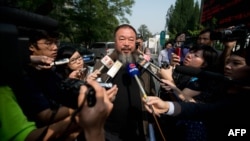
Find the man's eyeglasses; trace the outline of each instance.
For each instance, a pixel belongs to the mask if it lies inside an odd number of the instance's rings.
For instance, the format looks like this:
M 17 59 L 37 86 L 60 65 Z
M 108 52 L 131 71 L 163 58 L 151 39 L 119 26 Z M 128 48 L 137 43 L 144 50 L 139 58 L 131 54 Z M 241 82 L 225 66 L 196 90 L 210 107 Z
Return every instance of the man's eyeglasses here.
M 70 59 L 69 63 L 71 64 L 75 64 L 76 62 L 82 60 L 82 57 L 81 56 L 77 56 L 77 57 Z

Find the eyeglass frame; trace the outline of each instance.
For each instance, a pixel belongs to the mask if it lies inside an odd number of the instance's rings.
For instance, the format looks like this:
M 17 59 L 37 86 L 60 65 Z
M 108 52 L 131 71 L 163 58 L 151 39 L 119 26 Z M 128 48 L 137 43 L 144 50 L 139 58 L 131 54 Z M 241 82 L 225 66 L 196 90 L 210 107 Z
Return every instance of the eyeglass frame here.
M 54 43 L 58 48 L 60 46 L 60 42 L 58 40 L 54 39 L 45 39 L 45 42 L 43 43 L 37 43 L 37 42 L 32 44 L 37 47 L 38 47 L 39 44 L 44 44 L 48 49 L 52 49 L 51 48 Z
M 71 64 L 75 64 L 77 61 L 82 60 L 82 56 L 80 55 L 76 57 L 69 60 L 70 65 Z

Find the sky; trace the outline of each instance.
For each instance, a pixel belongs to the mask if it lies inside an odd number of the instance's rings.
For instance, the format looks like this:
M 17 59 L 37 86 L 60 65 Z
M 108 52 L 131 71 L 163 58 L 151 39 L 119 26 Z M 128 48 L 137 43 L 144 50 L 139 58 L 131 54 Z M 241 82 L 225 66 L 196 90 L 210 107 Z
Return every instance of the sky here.
M 148 29 L 152 34 L 159 33 L 165 28 L 165 19 L 167 12 L 171 5 L 175 5 L 175 1 L 177 0 L 135 0 L 135 4 L 133 6 L 131 10 L 132 11 L 132 15 L 131 16 L 129 15 L 126 16 L 130 22 L 131 25 L 135 27 L 136 31 L 142 24 L 145 24 L 148 28 Z

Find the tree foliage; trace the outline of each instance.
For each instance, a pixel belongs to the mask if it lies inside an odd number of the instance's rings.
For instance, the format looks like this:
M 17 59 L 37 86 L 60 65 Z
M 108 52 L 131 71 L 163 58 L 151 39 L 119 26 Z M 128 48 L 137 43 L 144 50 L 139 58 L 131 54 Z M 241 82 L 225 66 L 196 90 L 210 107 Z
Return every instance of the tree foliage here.
M 192 36 L 196 36 L 199 32 L 201 29 L 201 25 L 199 24 L 200 14 L 200 7 L 198 1 L 194 2 L 194 0 L 176 0 L 175 5 L 176 6 L 173 6 L 171 5 L 167 13 L 166 18 L 166 25 L 168 30 L 168 34 L 169 34 L 171 39 L 173 39 L 177 33 L 184 32 L 188 33 Z
M 144 42 L 146 40 L 148 40 L 148 38 L 152 37 L 152 33 L 149 31 L 148 27 L 144 24 L 143 24 L 136 30 L 138 30 L 138 34 L 141 34 L 143 38 Z
M 59 26 L 58 30 L 60 33 L 62 41 L 68 41 L 74 43 L 82 43 L 88 45 L 96 41 L 106 41 L 113 40 L 113 31 L 116 26 L 120 23 L 125 23 L 123 22 L 129 23 L 128 19 L 125 16 L 126 14 L 131 15 L 131 9 L 135 1 L 133 0 L 63 0 L 65 1 L 57 0 L 39 0 L 35 1 L 29 0 L 24 1 L 18 1 L 17 6 L 29 11 L 49 16 L 59 21 Z M 44 8 L 38 8 L 42 6 Z

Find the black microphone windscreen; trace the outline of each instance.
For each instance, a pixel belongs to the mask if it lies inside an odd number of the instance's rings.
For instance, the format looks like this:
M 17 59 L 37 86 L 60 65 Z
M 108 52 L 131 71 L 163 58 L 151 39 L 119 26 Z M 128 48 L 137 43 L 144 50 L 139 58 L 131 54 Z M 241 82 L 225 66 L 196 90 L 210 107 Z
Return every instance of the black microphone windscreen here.
M 209 79 L 224 80 L 228 81 L 230 79 L 226 77 L 222 74 L 210 71 L 206 71 L 202 69 L 192 67 L 182 66 L 176 66 L 174 71 L 187 75 L 194 76 L 196 77 Z
M 181 73 L 187 75 L 194 76 L 198 76 L 201 72 L 203 70 L 199 69 L 193 67 L 181 66 L 175 66 L 174 72 L 175 71 L 179 73 Z

